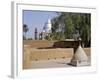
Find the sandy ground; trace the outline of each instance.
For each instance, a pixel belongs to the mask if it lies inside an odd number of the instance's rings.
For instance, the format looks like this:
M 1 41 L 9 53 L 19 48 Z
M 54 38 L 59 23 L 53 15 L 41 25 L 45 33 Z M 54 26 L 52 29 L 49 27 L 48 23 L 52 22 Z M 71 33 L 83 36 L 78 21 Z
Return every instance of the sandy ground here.
M 55 59 L 57 60 L 51 59 L 53 60 L 46 60 L 36 61 L 32 61 L 32 63 L 33 63 L 31 68 L 47 68 L 60 67 L 69 67 L 71 66 L 66 64 L 70 62 L 70 59 Z
M 31 62 L 32 66 L 29 68 L 32 69 L 45 68 L 54 68 L 67 67 L 74 67 L 76 66 L 69 65 L 69 64 L 71 60 L 70 58 L 65 58 L 67 59 L 58 59 L 54 60 L 56 59 L 47 60 L 33 61 Z M 90 57 L 88 63 L 86 66 L 90 66 Z

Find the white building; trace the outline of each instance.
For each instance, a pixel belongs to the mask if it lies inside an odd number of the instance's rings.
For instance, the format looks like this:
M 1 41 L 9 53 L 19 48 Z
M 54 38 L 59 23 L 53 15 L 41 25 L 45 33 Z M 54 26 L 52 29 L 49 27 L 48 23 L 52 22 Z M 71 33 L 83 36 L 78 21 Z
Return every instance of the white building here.
M 48 19 L 43 28 L 43 32 L 50 33 L 51 33 L 52 23 L 51 25 L 51 21 L 52 20 Z
M 44 25 L 43 29 L 41 33 L 41 39 L 44 40 L 47 35 L 49 37 L 50 32 L 51 34 L 52 23 L 51 25 L 51 20 L 49 18 L 46 23 Z

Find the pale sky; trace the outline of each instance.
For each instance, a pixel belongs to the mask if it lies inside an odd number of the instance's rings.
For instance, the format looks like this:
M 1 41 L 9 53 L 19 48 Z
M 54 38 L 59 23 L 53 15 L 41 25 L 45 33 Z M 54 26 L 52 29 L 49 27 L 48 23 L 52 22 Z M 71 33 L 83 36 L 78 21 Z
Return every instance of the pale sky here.
M 36 27 L 38 31 L 38 33 L 41 32 L 44 26 L 44 25 L 47 21 L 49 18 L 50 20 L 58 15 L 57 14 L 56 12 L 52 12 L 40 11 L 24 10 L 23 13 L 23 24 L 24 24 L 28 25 L 29 31 L 27 33 L 27 38 L 31 38 L 30 37 L 34 39 L 34 31 Z

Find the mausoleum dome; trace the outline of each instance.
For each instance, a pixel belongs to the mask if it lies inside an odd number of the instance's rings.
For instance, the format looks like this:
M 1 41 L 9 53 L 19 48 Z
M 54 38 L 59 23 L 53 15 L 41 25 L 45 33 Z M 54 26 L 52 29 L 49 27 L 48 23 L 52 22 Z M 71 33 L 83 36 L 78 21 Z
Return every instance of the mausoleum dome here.
M 52 25 L 51 26 L 51 21 L 52 20 L 48 19 L 46 25 L 45 26 L 45 30 L 47 33 L 51 31 Z

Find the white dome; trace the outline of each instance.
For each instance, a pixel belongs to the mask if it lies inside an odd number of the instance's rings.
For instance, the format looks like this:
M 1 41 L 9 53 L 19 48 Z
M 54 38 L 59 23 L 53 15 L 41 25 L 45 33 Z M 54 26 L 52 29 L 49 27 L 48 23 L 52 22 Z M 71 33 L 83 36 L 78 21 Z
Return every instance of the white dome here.
M 47 27 L 51 29 L 51 20 L 49 19 L 48 18 Z
M 52 27 L 51 22 L 51 20 L 49 18 L 45 26 L 45 28 L 46 32 L 50 32 Z
M 49 24 L 51 24 L 51 20 L 49 18 L 47 22 Z
M 45 33 L 45 30 L 41 31 L 44 33 Z

